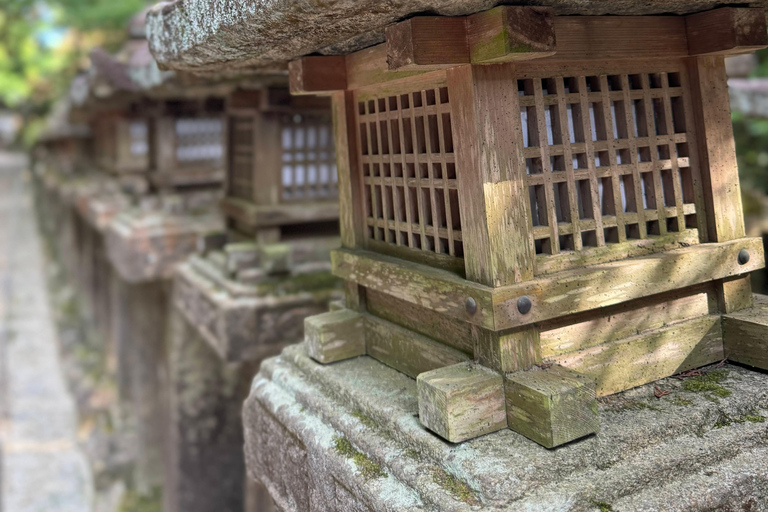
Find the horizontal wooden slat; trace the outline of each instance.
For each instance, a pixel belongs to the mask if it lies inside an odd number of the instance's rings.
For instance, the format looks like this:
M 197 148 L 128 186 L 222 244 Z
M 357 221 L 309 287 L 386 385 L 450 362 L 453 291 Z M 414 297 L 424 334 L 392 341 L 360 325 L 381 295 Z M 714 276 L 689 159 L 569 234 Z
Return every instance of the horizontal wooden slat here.
M 563 356 L 552 357 L 547 361 L 559 364 L 595 379 L 597 384 L 596 391 L 599 397 L 629 389 L 662 378 L 719 361 L 724 358 L 723 344 L 721 330 L 721 319 L 719 315 L 708 315 L 647 332 L 620 341 L 608 343 Z
M 492 330 L 504 330 L 563 316 L 608 306 L 652 295 L 754 271 L 765 265 L 761 238 L 745 238 L 722 243 L 703 244 L 655 254 L 560 272 L 521 283 L 495 289 L 462 279 L 450 272 L 408 262 L 366 251 L 338 250 L 332 252 L 333 273 L 339 277 L 416 304 Z M 526 295 L 534 305 L 529 313 L 522 316 L 517 309 L 517 300 Z M 740 266 L 736 257 L 741 249 L 747 249 L 751 254 L 750 262 Z M 477 312 L 472 316 L 465 311 L 465 303 L 469 296 L 477 302 Z
M 228 197 L 221 200 L 220 207 L 224 215 L 231 217 L 251 227 L 266 227 L 300 223 L 327 221 L 338 219 L 339 213 L 338 203 L 334 201 L 320 202 L 298 202 L 293 204 L 257 205 L 240 199 Z

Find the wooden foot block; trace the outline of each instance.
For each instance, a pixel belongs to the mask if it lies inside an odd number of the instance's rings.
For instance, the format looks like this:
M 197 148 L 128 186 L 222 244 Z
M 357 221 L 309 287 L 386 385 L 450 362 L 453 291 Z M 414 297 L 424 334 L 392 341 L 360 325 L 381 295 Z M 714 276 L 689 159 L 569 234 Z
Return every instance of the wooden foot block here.
M 499 374 L 486 368 L 470 363 L 461 363 L 420 374 L 417 379 L 420 421 L 424 426 L 450 442 L 459 442 L 497 431 L 507 426 L 504 398 L 503 377 Z
M 768 369 L 768 304 L 764 304 L 762 300 L 754 299 L 758 304 L 753 307 L 723 316 L 723 339 L 725 347 L 725 355 L 729 360 L 763 369 Z
M 506 375 L 504 380 L 508 426 L 513 430 L 548 448 L 552 448 L 596 432 L 599 428 L 599 422 L 594 381 L 583 375 L 558 365 L 554 365 L 547 369 L 535 368 L 531 370 Z
M 355 357 L 366 354 L 364 319 L 361 314 L 347 309 L 343 309 L 305 318 L 305 337 L 310 357 L 321 363 L 325 364 Z

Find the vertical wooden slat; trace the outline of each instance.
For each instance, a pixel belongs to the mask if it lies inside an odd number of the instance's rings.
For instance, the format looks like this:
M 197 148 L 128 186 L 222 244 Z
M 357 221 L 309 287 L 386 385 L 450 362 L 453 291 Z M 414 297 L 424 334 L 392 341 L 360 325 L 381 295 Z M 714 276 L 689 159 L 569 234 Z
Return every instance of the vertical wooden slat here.
M 677 156 L 676 145 L 674 138 L 675 134 L 672 101 L 669 89 L 669 77 L 667 72 L 661 74 L 664 107 L 668 137 L 670 137 L 668 146 L 670 155 L 672 182 L 675 205 L 677 209 L 678 228 L 681 232 L 685 227 L 683 208 L 683 199 L 679 176 L 679 168 Z
M 633 103 L 630 93 L 630 87 L 628 75 L 622 73 L 621 78 L 621 85 L 624 107 L 624 115 L 625 123 L 629 145 L 630 160 L 633 167 L 632 172 L 633 183 L 635 199 L 635 208 L 639 223 L 641 238 L 645 238 L 645 223 L 642 221 L 644 213 L 642 182 L 639 169 L 639 159 L 637 139 L 633 111 Z M 620 226 L 619 231 L 625 231 L 625 226 Z M 617 111 L 616 116 L 621 115 Z
M 363 232 L 365 219 L 362 202 L 362 181 L 358 158 L 358 142 L 357 107 L 353 92 L 342 91 L 333 93 L 332 100 L 332 110 L 338 175 L 341 243 L 344 248 L 356 248 L 364 246 L 364 236 Z
M 651 158 L 653 173 L 653 196 L 656 202 L 657 218 L 659 225 L 659 234 L 666 234 L 666 214 L 664 205 L 663 192 L 661 177 L 660 163 L 658 157 L 658 147 L 656 137 L 655 108 L 650 93 L 650 83 L 648 73 L 643 73 L 641 77 L 645 106 L 646 120 L 651 150 Z
M 554 191 L 548 137 L 548 130 L 546 124 L 546 114 L 544 106 L 542 88 L 540 78 L 533 81 L 533 87 L 536 117 L 536 127 L 538 134 L 538 139 L 542 164 L 548 223 L 550 238 L 551 254 L 557 254 L 560 252 L 559 245 L 559 232 L 555 206 Z
M 469 65 L 453 68 L 447 71 L 454 139 L 461 142 L 454 144 L 460 199 L 465 266 L 467 278 L 490 286 L 502 286 L 531 279 L 534 272 L 535 257 L 531 233 L 530 208 L 525 182 L 525 167 L 520 144 L 522 140 L 517 95 L 508 87 L 515 83 L 514 68 L 510 64 L 478 66 Z
M 602 105 L 602 121 L 608 148 L 610 170 L 613 192 L 618 235 L 619 242 L 626 242 L 624 202 L 621 191 L 621 179 L 620 172 L 618 168 L 616 152 L 616 140 L 613 129 L 614 119 L 613 111 L 609 91 L 609 87 L 606 74 L 599 76 L 601 105 Z M 597 113 L 595 113 L 596 123 L 599 123 Z
M 581 119 L 586 151 L 586 155 L 593 207 L 593 215 L 595 220 L 596 228 L 597 245 L 601 246 L 605 244 L 604 237 L 602 213 L 600 201 L 599 187 L 596 176 L 595 155 L 594 144 L 592 138 L 592 130 L 591 123 L 589 95 L 586 82 L 586 76 L 577 76 L 578 84 L 578 89 Z
M 582 246 L 580 230 L 580 222 L 578 207 L 578 196 L 576 188 L 573 165 L 573 156 L 571 146 L 571 133 L 569 125 L 568 114 L 567 109 L 568 105 L 565 100 L 565 93 L 563 80 L 559 78 L 555 80 L 561 131 L 561 142 L 563 149 L 563 155 L 565 170 L 572 230 L 573 244 L 574 250 L 581 250 Z

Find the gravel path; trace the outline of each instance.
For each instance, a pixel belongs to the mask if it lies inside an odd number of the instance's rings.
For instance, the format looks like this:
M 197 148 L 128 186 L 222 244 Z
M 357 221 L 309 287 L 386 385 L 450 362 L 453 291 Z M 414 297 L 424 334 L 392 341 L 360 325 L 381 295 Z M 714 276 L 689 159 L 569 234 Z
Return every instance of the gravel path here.
M 67 391 L 58 357 L 56 338 L 45 285 L 44 264 L 28 186 L 24 181 L 24 161 L 22 157 L 0 152 L 0 512 L 88 512 L 91 507 L 93 487 L 85 457 L 77 446 L 77 427 L 75 406 Z

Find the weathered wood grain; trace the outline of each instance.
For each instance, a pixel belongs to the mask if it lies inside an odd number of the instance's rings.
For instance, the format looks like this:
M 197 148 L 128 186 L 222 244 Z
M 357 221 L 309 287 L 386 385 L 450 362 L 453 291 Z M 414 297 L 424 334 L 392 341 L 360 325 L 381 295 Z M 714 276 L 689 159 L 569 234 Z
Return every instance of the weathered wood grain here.
M 469 63 L 469 46 L 467 40 L 466 17 L 459 17 L 420 16 L 391 25 L 385 30 L 388 68 L 390 71 L 414 69 L 437 69 L 444 66 L 465 63 Z
M 676 322 L 687 320 L 716 312 L 710 309 L 711 296 L 715 294 L 713 286 L 709 285 L 705 291 L 698 287 L 692 291 L 688 290 L 655 296 L 595 311 L 584 313 L 576 317 L 559 318 L 540 324 L 540 337 L 541 355 L 544 359 L 555 357 L 626 338 Z
M 554 55 L 556 50 L 555 17 L 551 7 L 499 6 L 490 10 L 467 17 L 467 38 L 471 63 L 487 63 L 503 61 L 529 60 Z
M 589 376 L 596 381 L 596 390 L 598 397 L 625 390 L 684 371 L 721 361 L 724 357 L 720 315 L 707 315 L 705 316 L 644 332 L 638 335 L 571 353 L 545 359 Z
M 599 431 L 599 421 L 594 381 L 588 377 L 557 365 L 546 369 L 535 368 L 529 371 L 507 374 L 504 379 L 508 427 L 549 449 Z
M 413 378 L 424 372 L 472 360 L 469 355 L 410 330 L 368 314 L 365 318 L 365 338 L 368 355 L 393 368 Z
M 743 53 L 750 53 L 768 46 L 768 34 L 766 27 L 765 10 L 761 8 L 740 8 L 727 7 L 686 16 L 686 30 L 690 55 L 733 55 Z
M 344 309 L 305 318 L 304 326 L 306 343 L 310 357 L 323 364 L 327 364 L 366 354 L 365 326 L 363 316 L 356 312 Z
M 725 347 L 725 355 L 729 360 L 768 370 L 768 304 L 764 296 L 761 296 L 758 304 L 753 307 L 723 316 L 723 339 Z
M 502 333 L 488 330 L 473 325 L 473 338 L 475 342 L 475 359 L 481 364 L 499 372 L 512 372 L 526 369 L 541 362 L 541 356 L 539 334 L 537 327 L 525 327 Z
M 455 443 L 497 431 L 507 426 L 503 378 L 501 374 L 471 363 L 462 363 L 419 374 L 417 381 L 419 412 L 419 419 L 424 426 L 448 441 Z
M 345 56 L 306 56 L 288 63 L 290 92 L 295 95 L 310 94 L 314 95 L 344 90 L 347 88 L 347 74 Z

